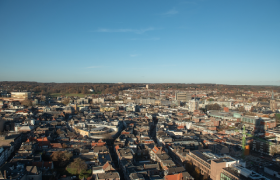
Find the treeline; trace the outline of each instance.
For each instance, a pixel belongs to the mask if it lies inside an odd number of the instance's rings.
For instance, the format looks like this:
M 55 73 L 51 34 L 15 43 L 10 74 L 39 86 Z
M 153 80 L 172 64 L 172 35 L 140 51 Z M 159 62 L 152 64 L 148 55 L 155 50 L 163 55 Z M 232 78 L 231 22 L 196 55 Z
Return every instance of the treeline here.
M 149 88 L 152 89 L 159 89 L 164 90 L 162 89 L 168 90 L 166 89 L 173 90 L 196 90 L 194 89 L 201 90 L 213 90 L 225 92 L 231 91 L 240 92 L 240 94 L 244 91 L 254 91 L 252 92 L 261 91 L 270 91 L 274 90 L 275 91 L 280 92 L 280 86 L 266 86 L 246 85 L 234 85 L 214 84 L 193 84 L 173 83 L 162 83 L 160 84 L 149 84 Z
M 127 84 L 99 83 L 47 83 L 29 82 L 21 81 L 17 82 L 13 81 L 2 81 L 0 84 L 0 90 L 9 92 L 14 91 L 27 91 L 36 92 L 40 93 L 44 95 L 54 93 L 60 93 L 64 94 L 73 93 L 81 93 L 85 94 L 89 93 L 89 89 L 93 89 L 97 93 L 101 94 L 114 93 L 131 88 L 137 88 L 146 86 L 143 84 L 131 83 Z M 274 90 L 274 92 L 280 92 L 280 86 L 260 86 L 238 85 L 234 85 L 212 84 L 192 84 L 170 83 L 162 83 L 160 84 L 149 84 L 149 89 L 168 90 L 200 90 L 217 91 L 217 94 L 223 95 L 229 93 L 234 93 L 230 95 L 241 95 L 245 91 L 253 91 L 253 92 L 266 90 L 267 91 Z
M 49 83 L 27 82 L 0 82 L 0 90 L 5 91 L 11 92 L 12 91 L 27 91 L 39 93 L 43 95 L 46 95 L 54 93 L 60 93 L 64 94 L 75 93 L 81 93 L 86 94 L 90 93 L 89 89 L 93 89 L 95 93 L 103 94 L 114 93 L 131 88 L 136 88 L 140 86 L 144 86 L 141 84 L 126 84 L 94 83 Z

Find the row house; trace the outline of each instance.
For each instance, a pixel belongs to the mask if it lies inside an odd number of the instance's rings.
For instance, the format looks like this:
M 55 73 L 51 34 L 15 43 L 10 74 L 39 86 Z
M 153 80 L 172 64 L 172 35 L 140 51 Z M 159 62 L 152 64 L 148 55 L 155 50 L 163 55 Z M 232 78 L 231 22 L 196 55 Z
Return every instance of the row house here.
M 202 129 L 202 134 L 209 134 L 213 135 L 217 133 L 217 131 L 215 130 L 204 129 L 203 131 Z

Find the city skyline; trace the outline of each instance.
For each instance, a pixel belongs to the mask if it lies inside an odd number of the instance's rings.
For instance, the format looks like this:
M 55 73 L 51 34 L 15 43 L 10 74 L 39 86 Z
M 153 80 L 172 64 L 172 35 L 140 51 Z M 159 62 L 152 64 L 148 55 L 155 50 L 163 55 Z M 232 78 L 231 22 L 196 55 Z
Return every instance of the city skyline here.
M 0 81 L 70 82 L 113 83 L 121 82 L 130 83 L 207 83 L 242 85 L 280 85 L 279 71 L 280 59 L 280 42 L 279 1 L 224 1 L 202 1 L 154 1 L 150 2 L 130 1 L 111 1 L 107 2 L 87 1 L 50 1 L 46 2 L 30 1 L 0 1 L 0 8 L 0 50 Z

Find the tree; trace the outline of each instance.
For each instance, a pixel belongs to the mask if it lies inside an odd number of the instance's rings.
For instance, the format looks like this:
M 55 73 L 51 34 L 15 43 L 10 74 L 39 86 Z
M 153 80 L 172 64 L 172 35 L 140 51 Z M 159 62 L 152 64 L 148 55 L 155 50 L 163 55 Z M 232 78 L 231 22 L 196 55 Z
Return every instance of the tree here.
M 56 134 L 61 135 L 59 134 L 63 134 L 63 131 L 60 129 L 59 128 L 56 132 Z
M 278 123 L 280 123 L 280 114 L 278 113 L 279 114 L 275 114 L 275 118 Z
M 274 145 L 270 147 L 270 155 L 272 155 L 272 156 L 277 153 L 278 153 L 278 149 L 276 145 Z
M 83 178 L 87 179 L 88 177 L 92 176 L 92 171 L 90 168 L 89 170 L 83 171 L 81 173 L 80 172 L 79 179 L 83 179 Z
M 238 108 L 238 111 L 241 112 L 245 112 L 246 111 L 244 107 L 242 106 Z
M 186 166 L 186 170 L 190 172 L 193 171 L 193 165 L 191 161 L 187 161 Z
M 46 100 L 46 96 L 41 96 L 41 101 L 45 101 Z
M 204 174 L 202 179 L 204 180 L 208 180 L 209 178 L 209 177 L 206 173 Z
M 27 99 L 23 101 L 22 100 L 21 105 L 28 106 L 32 106 L 32 101 Z
M 70 102 L 68 98 L 66 98 L 62 100 L 62 103 L 65 105 L 69 104 L 69 102 Z
M 62 167 L 66 165 L 69 161 L 73 155 L 72 154 L 72 153 L 65 151 L 56 151 L 52 153 L 51 157 L 52 161 L 56 162 L 58 165 L 58 166 Z
M 83 88 L 82 92 L 81 90 L 82 94 L 87 94 L 89 92 L 87 90 Z
M 70 168 L 75 169 L 76 174 L 79 174 L 84 171 L 87 170 L 87 163 L 86 165 L 85 161 L 80 158 L 75 158 L 74 161 L 67 167 Z
M 206 109 L 209 110 L 220 110 L 221 108 L 221 106 L 219 104 L 215 103 L 216 104 L 212 104 L 206 105 Z
M 200 171 L 201 170 L 197 167 L 196 166 L 192 174 L 192 175 L 195 179 L 199 179 L 201 174 Z

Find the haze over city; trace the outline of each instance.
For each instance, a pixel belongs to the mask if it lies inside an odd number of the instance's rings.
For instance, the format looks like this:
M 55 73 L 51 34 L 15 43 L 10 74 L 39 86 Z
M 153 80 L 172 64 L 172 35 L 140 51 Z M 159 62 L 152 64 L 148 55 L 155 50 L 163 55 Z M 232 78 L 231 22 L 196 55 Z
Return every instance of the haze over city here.
M 261 0 L 237 0 L 233 1 L 211 0 L 139 1 L 92 1 L 86 0 L 80 1 L 68 0 L 54 1 L 56 0 L 42 1 L 33 0 L 23 1 L 15 0 L 11 1 L 1 0 L 0 5 L 0 81 L 72 82 L 114 83 L 118 82 L 131 83 L 208 83 L 254 85 L 280 85 L 279 71 L 280 59 L 280 19 L 280 0 L 267 1 Z

